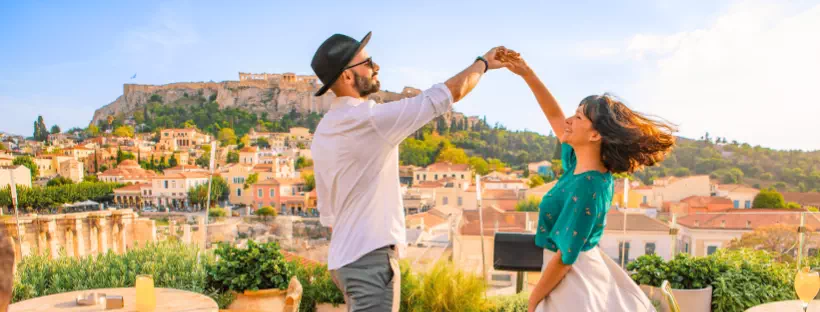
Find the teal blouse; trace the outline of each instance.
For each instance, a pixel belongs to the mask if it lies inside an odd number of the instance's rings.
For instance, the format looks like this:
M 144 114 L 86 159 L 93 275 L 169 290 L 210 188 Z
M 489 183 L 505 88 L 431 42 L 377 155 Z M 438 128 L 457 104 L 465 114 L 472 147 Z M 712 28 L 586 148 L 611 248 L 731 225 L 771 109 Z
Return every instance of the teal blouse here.
M 604 231 L 606 216 L 612 200 L 613 192 L 613 178 L 610 172 L 604 173 L 595 170 L 576 174 L 574 172 L 577 162 L 575 153 L 571 146 L 565 143 L 561 145 L 562 151 L 561 159 L 564 172 L 556 184 L 542 199 L 539 209 L 539 220 L 535 240 L 537 246 L 556 252 L 561 249 L 562 255 L 562 262 L 569 265 L 574 263 L 581 252 L 589 250 L 597 246 Z

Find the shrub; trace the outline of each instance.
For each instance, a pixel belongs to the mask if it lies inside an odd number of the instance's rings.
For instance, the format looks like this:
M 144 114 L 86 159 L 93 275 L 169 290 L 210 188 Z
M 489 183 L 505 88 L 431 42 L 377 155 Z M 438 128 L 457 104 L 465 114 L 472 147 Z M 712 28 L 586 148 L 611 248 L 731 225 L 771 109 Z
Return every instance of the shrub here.
M 411 273 L 407 262 L 403 263 L 401 278 L 401 310 L 410 312 L 433 311 L 485 311 L 492 308 L 492 304 L 484 296 L 487 286 L 480 276 L 460 271 L 450 262 L 440 261 L 429 272 L 416 275 Z
M 526 292 L 523 292 L 515 295 L 492 297 L 491 299 L 494 306 L 490 311 L 493 312 L 528 312 L 528 301 L 530 293 Z
M 268 221 L 267 220 L 269 216 L 275 218 L 278 214 L 276 210 L 270 206 L 265 206 L 256 211 L 255 215 L 260 216 L 262 216 L 264 220 Z
M 199 249 L 194 246 L 168 242 L 156 244 L 149 244 L 142 248 L 132 249 L 121 255 L 111 252 L 95 256 L 90 256 L 80 259 L 63 256 L 52 260 L 45 255 L 36 254 L 24 258 L 18 265 L 14 283 L 13 302 L 54 294 L 79 290 L 103 288 L 134 287 L 137 274 L 151 274 L 156 287 L 181 289 L 209 295 L 224 309 L 233 299 L 223 292 L 207 287 L 205 265 L 213 261 L 213 257 L 206 254 L 199 255 L 201 263 L 197 263 Z
M 221 218 L 227 216 L 227 211 L 223 208 L 218 207 L 214 207 L 209 209 L 209 213 L 208 214 L 210 218 Z
M 277 242 L 259 244 L 249 239 L 247 248 L 238 248 L 223 243 L 215 250 L 218 260 L 206 268 L 208 273 L 208 284 L 216 290 L 242 292 L 246 290 L 271 289 L 275 288 L 286 290 L 293 268 L 286 263 Z
M 657 255 L 644 255 L 627 265 L 627 270 L 636 272 L 630 276 L 634 281 L 640 285 L 648 285 L 656 287 L 660 287 L 662 283 L 667 277 L 669 267 L 661 257 Z
M 312 265 L 304 266 L 300 263 L 295 261 L 288 264 L 294 268 L 293 272 L 303 287 L 303 294 L 300 309 L 301 312 L 315 312 L 317 304 L 328 303 L 336 306 L 340 304 L 344 304 L 344 296 L 332 280 L 326 265 Z

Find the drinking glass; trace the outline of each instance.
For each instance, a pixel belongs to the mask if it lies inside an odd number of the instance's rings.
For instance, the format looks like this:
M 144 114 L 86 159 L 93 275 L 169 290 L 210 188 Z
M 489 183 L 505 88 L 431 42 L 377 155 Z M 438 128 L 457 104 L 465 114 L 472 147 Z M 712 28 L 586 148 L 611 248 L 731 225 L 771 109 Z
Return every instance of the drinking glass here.
M 153 312 L 156 307 L 156 298 L 153 280 L 151 275 L 138 275 L 136 281 L 136 308 L 138 312 Z
M 803 305 L 803 312 L 807 310 L 809 303 L 813 300 L 820 290 L 820 273 L 812 270 L 808 267 L 804 267 L 796 273 L 794 284 L 796 292 Z

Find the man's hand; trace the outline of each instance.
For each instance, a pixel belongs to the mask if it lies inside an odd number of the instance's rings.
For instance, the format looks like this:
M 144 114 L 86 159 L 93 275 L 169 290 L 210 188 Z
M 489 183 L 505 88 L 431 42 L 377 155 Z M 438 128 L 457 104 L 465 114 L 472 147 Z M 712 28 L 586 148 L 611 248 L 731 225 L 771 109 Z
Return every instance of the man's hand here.
M 520 57 L 513 59 L 509 59 L 502 63 L 502 66 L 506 67 L 512 72 L 520 76 L 525 78 L 533 73 L 532 69 L 528 65 L 522 57 Z
M 502 47 L 497 47 L 493 48 L 486 53 L 483 57 L 487 60 L 488 64 L 488 69 L 491 70 L 500 68 L 504 67 L 504 64 L 500 61 L 496 59 L 496 53 L 497 53 L 499 49 L 504 49 L 503 45 Z

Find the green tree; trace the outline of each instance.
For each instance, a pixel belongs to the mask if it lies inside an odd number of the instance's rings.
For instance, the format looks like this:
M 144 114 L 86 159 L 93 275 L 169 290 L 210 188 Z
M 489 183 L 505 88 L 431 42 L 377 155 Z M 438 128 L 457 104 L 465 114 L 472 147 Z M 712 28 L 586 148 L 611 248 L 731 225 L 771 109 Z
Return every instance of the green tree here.
M 259 174 L 257 173 L 251 173 L 245 181 L 243 188 L 246 190 L 258 182 L 259 176 Z
M 74 182 L 70 179 L 65 177 L 59 176 L 48 181 L 46 185 L 49 186 L 57 186 L 70 184 L 74 184 Z
M 98 176 L 89 174 L 90 175 L 84 175 L 83 180 L 83 182 L 99 182 Z
M 176 154 L 172 154 L 169 160 L 168 159 L 168 164 L 170 168 L 176 167 L 178 165 L 178 161 L 176 157 Z
M 560 177 L 563 172 L 562 161 L 558 159 L 553 159 L 551 168 L 552 168 L 555 177 Z
M 99 135 L 100 131 L 98 127 L 94 125 L 88 125 L 90 126 L 86 129 L 86 133 L 91 137 L 95 137 Z
M 239 161 L 239 154 L 235 151 L 229 151 L 227 155 L 227 163 L 238 163 Z
M 275 209 L 270 206 L 266 206 L 257 210 L 255 213 L 257 216 L 261 216 L 267 223 L 268 216 L 269 217 L 275 218 L 278 214 L 278 213 Z
M 489 164 L 483 158 L 475 156 L 469 158 L 469 164 L 473 171 L 477 174 L 481 175 L 485 175 L 490 172 L 489 171 Z
M 114 130 L 113 135 L 119 137 L 133 137 L 134 135 L 134 130 L 131 126 L 123 125 L 118 127 Z
M 209 217 L 212 218 L 222 218 L 227 216 L 227 211 L 223 208 L 216 206 L 218 207 L 212 207 L 208 212 Z
M 685 177 L 690 175 L 691 174 L 689 169 L 685 167 L 681 167 L 674 170 L 674 176 L 679 177 Z
M 534 188 L 544 184 L 545 182 L 543 178 L 539 175 L 533 175 L 529 178 L 529 182 L 528 183 L 530 188 Z
M 495 171 L 502 171 L 507 167 L 505 163 L 498 159 L 493 158 L 489 158 L 488 165 L 490 172 Z
M 448 162 L 452 164 L 468 164 L 468 158 L 466 154 L 463 149 L 452 147 L 447 147 L 440 152 L 435 162 Z
M 17 166 L 18 165 L 22 165 L 28 168 L 30 172 L 32 180 L 36 179 L 39 175 L 39 169 L 35 162 L 33 158 L 29 156 L 19 156 L 13 159 L 13 165 Z
M 777 182 L 772 186 L 779 191 L 786 191 L 787 187 L 787 186 L 784 182 L 780 181 L 782 182 Z
M 35 141 L 39 141 L 42 142 L 47 140 L 47 137 L 49 133 L 44 122 L 42 115 L 39 115 L 37 119 L 34 123 L 34 130 L 33 137 Z
M 312 191 L 315 187 L 315 177 L 313 173 L 309 173 L 304 175 L 305 185 L 305 191 L 308 192 Z
M 755 197 L 753 201 L 753 208 L 783 208 L 786 206 L 784 198 L 782 194 L 775 190 L 769 189 L 764 189 L 759 192 Z
M 217 137 L 218 141 L 219 140 L 222 145 L 234 145 L 238 142 L 236 142 L 237 138 L 233 128 L 223 128 L 219 130 Z
M 228 198 L 229 194 L 229 186 L 225 179 L 218 175 L 214 175 L 212 180 L 211 191 L 211 206 L 216 206 L 218 201 Z M 202 184 L 188 190 L 188 199 L 191 204 L 197 204 L 204 207 L 208 198 L 208 184 Z
M 523 200 L 519 201 L 516 205 L 516 211 L 525 212 L 538 212 L 541 199 L 534 196 L 530 196 Z
M 55 124 L 55 125 L 52 126 L 50 132 L 52 134 L 57 134 L 61 133 L 61 130 L 59 126 Z
M 258 137 L 255 143 L 255 145 L 261 148 L 266 148 L 264 149 L 270 148 L 270 146 L 269 142 L 266 138 L 262 137 Z
M 191 120 L 189 119 L 183 123 L 182 127 L 188 129 L 196 129 L 197 127 L 193 120 Z
M 240 145 L 243 146 L 250 146 L 250 139 L 248 135 L 246 134 L 240 138 Z
M 799 204 L 795 202 L 787 202 L 785 208 L 790 209 L 800 209 L 802 206 Z
M 301 157 L 298 157 L 294 165 L 295 169 L 299 170 L 306 167 L 310 167 L 313 166 L 313 160 L 309 159 L 307 159 L 303 156 L 299 156 Z

